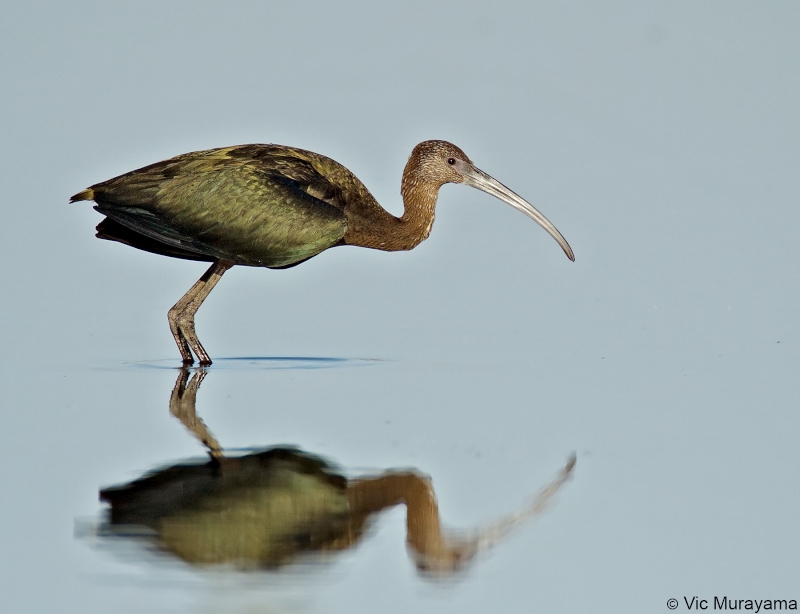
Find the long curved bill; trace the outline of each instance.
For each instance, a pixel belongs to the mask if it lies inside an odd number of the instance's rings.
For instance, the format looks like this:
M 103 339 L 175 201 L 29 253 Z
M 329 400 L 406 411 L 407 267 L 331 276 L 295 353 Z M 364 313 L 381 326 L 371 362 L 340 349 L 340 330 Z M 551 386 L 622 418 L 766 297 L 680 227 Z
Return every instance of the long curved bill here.
M 485 192 L 503 201 L 527 215 L 547 231 L 559 244 L 571 262 L 575 260 L 574 253 L 564 237 L 550 221 L 533 206 L 511 190 L 489 175 L 479 169 L 473 167 L 463 174 L 466 184 Z

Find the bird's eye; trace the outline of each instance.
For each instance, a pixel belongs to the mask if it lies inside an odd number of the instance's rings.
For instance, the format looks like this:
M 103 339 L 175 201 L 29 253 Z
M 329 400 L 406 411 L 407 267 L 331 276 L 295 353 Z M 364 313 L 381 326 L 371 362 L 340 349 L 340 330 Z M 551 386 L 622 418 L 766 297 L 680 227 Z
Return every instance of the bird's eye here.
M 455 165 L 456 163 L 456 159 L 451 157 L 447 161 L 449 165 Z

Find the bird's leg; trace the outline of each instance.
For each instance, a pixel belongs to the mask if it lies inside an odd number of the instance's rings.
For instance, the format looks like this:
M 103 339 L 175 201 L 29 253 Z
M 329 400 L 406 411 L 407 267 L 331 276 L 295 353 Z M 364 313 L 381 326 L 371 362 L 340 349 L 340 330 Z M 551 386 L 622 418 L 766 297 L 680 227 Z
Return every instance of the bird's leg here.
M 198 370 L 189 381 L 189 370 L 182 367 L 170 397 L 169 405 L 171 414 L 178 418 L 191 433 L 206 446 L 211 457 L 220 460 L 223 456 L 221 446 L 210 432 L 204 422 L 196 415 L 196 398 L 199 387 L 206 375 L 206 370 Z
M 169 326 L 183 359 L 184 365 L 191 365 L 194 361 L 190 345 L 183 330 L 186 325 L 184 321 L 187 310 L 191 304 L 193 299 L 200 293 L 206 284 L 206 280 L 214 267 L 214 264 L 169 311 L 168 316 Z M 194 328 L 193 317 L 188 318 L 192 328 Z
M 199 280 L 187 293 L 184 297 L 169 310 L 168 315 L 169 326 L 181 354 L 185 366 L 191 365 L 194 361 L 190 347 L 178 325 L 178 318 L 185 307 L 185 300 L 202 284 Z
M 185 365 L 191 365 L 193 361 L 192 350 L 197 355 L 200 365 L 210 365 L 212 362 L 208 354 L 200 343 L 195 330 L 194 317 L 198 309 L 224 273 L 233 266 L 233 262 L 220 260 L 215 262 L 178 302 L 168 311 L 168 319 L 171 331 L 182 356 Z

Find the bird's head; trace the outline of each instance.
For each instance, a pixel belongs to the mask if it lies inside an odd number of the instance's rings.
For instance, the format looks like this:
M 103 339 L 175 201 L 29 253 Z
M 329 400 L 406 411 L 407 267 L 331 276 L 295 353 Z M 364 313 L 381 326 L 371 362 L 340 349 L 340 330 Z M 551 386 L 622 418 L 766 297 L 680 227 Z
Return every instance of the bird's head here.
M 455 145 L 446 141 L 436 140 L 429 140 L 418 144 L 413 150 L 406 166 L 406 174 L 411 174 L 409 180 L 415 180 L 420 183 L 432 184 L 438 188 L 447 183 L 463 183 L 465 179 L 465 173 L 474 166 L 466 154 Z
M 492 195 L 524 213 L 545 229 L 560 245 L 570 260 L 574 261 L 574 254 L 568 243 L 554 225 L 529 203 L 491 176 L 477 168 L 465 153 L 457 146 L 446 141 L 430 140 L 418 144 L 413 150 L 404 171 L 402 191 L 405 198 L 417 189 L 438 191 L 441 186 L 447 183 L 463 183 Z

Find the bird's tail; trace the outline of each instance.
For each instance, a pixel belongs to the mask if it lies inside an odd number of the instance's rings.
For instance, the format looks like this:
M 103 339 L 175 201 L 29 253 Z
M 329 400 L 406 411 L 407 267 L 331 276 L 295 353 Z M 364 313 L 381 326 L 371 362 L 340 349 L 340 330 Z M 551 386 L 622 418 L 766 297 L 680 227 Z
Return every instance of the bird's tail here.
M 94 198 L 94 192 L 92 188 L 88 188 L 74 195 L 70 199 L 70 204 L 78 201 L 93 200 Z

